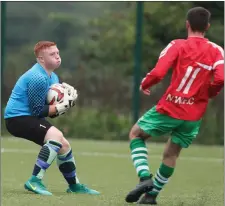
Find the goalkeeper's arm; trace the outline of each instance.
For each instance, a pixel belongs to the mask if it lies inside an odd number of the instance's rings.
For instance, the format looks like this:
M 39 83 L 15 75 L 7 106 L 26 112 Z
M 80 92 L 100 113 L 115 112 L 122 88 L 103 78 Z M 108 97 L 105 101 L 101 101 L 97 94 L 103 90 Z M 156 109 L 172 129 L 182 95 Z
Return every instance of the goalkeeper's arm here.
M 27 88 L 28 96 L 28 100 L 30 109 L 33 116 L 41 117 L 46 117 L 55 112 L 55 107 L 54 105 L 48 106 L 50 105 L 45 105 L 45 101 L 48 90 L 48 86 L 47 81 L 43 76 L 40 76 L 34 75 L 30 80 L 28 84 L 28 90 Z
M 49 116 L 51 117 L 54 116 L 58 116 L 65 113 L 71 106 L 72 105 L 71 101 L 76 99 L 71 97 L 67 94 L 68 95 L 63 94 L 65 95 L 64 101 L 62 103 L 55 105 L 45 105 L 45 102 L 48 90 L 48 85 L 47 81 L 44 77 L 40 76 L 33 76 L 28 84 L 28 99 L 31 112 L 33 116 L 37 116 L 41 118 Z M 65 93 L 68 93 L 67 89 L 66 91 L 65 89 Z
M 39 113 L 39 117 L 46 117 L 48 116 L 52 118 L 56 117 L 65 113 L 71 106 L 70 106 L 68 101 L 65 101 L 61 103 L 56 105 L 44 105 L 44 106 L 40 114 Z

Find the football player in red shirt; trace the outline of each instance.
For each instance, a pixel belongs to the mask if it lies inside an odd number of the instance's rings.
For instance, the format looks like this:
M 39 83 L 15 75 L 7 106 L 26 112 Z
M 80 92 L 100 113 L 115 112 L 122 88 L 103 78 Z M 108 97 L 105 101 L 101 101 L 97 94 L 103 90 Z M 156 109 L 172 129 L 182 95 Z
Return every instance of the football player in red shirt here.
M 154 69 L 150 71 L 142 81 L 139 89 L 146 95 L 150 95 L 150 88 L 161 81 L 171 67 L 173 71 L 172 78 L 170 85 L 158 104 L 145 113 L 132 128 L 129 135 L 130 141 L 130 147 L 132 160 L 140 181 L 136 188 L 129 192 L 126 198 L 126 202 L 138 202 L 140 204 L 157 204 L 156 199 L 157 196 L 173 174 L 177 159 L 182 148 L 188 148 L 197 135 L 199 131 L 201 120 L 206 110 L 209 99 L 215 97 L 224 86 L 224 52 L 222 48 L 204 37 L 205 32 L 210 28 L 209 20 L 211 15 L 209 11 L 201 7 L 196 7 L 189 10 L 187 14 L 186 26 L 188 34 L 188 39 L 178 39 L 171 41 L 167 47 L 161 53 Z M 169 133 L 171 137 L 168 141 L 165 148 L 161 164 L 153 179 L 148 164 L 148 152 L 146 147 L 145 140 L 150 137 L 158 137 Z M 144 197 L 140 198 L 143 193 L 145 193 Z

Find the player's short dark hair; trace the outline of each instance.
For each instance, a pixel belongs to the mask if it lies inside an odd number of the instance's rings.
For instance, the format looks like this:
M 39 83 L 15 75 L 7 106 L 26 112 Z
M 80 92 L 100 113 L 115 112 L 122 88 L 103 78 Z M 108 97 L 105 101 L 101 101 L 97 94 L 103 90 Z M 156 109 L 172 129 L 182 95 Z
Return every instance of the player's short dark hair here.
M 190 9 L 187 14 L 187 19 L 190 24 L 191 28 L 193 32 L 200 32 L 204 33 L 207 29 L 208 24 L 210 20 L 211 14 L 208 10 L 202 7 L 195 7 L 191 9 Z

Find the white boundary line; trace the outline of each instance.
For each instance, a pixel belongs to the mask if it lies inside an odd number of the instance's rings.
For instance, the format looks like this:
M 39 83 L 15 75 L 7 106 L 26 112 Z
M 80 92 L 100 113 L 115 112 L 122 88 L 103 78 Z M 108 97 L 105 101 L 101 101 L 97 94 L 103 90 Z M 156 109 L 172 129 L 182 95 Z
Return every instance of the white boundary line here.
M 121 158 L 131 158 L 130 155 L 126 154 L 107 153 L 96 152 L 77 152 L 76 151 L 75 156 L 79 155 L 83 156 L 98 157 L 104 157 Z M 223 158 L 219 158 L 201 157 L 182 157 L 182 155 L 179 159 L 181 160 L 192 161 L 212 162 L 223 163 Z M 18 149 L 13 149 L 5 148 L 1 148 L 1 153 L 9 153 L 26 154 L 38 154 L 38 150 L 34 151 L 36 150 Z M 149 155 L 149 158 L 160 159 L 163 157 L 160 155 Z

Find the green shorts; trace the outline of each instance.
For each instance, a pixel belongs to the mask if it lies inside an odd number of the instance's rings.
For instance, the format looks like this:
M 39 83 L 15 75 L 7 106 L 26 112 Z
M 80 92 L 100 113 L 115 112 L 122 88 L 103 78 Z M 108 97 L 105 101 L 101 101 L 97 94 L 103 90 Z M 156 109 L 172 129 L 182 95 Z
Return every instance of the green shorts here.
M 138 121 L 137 123 L 138 125 L 144 132 L 148 134 L 152 137 L 157 137 L 169 134 L 171 135 L 172 142 L 179 145 L 183 148 L 188 148 L 189 146 L 196 137 L 199 131 L 200 126 L 202 120 L 196 121 L 188 121 L 176 119 L 166 115 L 160 113 L 156 111 L 156 106 L 155 106 L 144 114 Z

